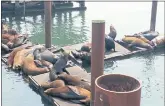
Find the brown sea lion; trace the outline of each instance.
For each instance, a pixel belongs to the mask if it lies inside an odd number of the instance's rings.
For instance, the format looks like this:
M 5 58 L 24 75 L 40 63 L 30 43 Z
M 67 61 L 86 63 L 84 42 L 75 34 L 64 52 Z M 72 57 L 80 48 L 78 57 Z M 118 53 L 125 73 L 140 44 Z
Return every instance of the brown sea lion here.
M 49 72 L 49 68 L 47 67 L 45 67 L 41 68 L 36 66 L 34 62 L 34 58 L 33 54 L 27 54 L 29 55 L 25 57 L 23 63 L 23 72 L 28 75 L 35 75 L 42 74 L 48 72 Z
M 45 89 L 52 88 L 56 88 L 65 86 L 65 82 L 63 80 L 57 79 L 51 82 L 46 82 L 41 84 L 41 87 Z
M 14 58 L 17 52 L 24 49 L 24 48 L 28 48 L 29 47 L 25 47 L 21 46 L 23 47 L 16 48 L 11 52 L 8 58 L 7 63 L 9 67 L 12 67 L 14 60 Z
M 146 38 L 142 35 L 125 35 L 125 37 L 135 37 L 144 41 L 144 42 L 149 44 L 152 45 L 152 42 Z
M 62 74 L 58 75 L 58 78 L 64 80 L 67 85 L 69 85 L 78 86 L 86 89 L 90 91 L 91 91 L 91 86 L 88 82 L 83 79 L 82 79 L 79 77 L 66 74 Z
M 18 51 L 14 57 L 13 68 L 14 70 L 21 69 L 23 64 L 24 59 L 27 54 L 25 53 L 29 53 L 27 52 L 31 51 L 31 49 L 23 49 L 19 51 Z
M 107 35 L 110 37 L 114 40 L 115 40 L 117 34 L 116 30 L 113 25 L 110 25 L 110 33 Z
M 121 40 L 123 41 L 129 44 L 131 44 L 127 47 L 135 46 L 144 48 L 148 49 L 152 49 L 153 47 L 149 44 L 144 41 L 143 40 L 136 37 L 130 37 L 126 36 Z
M 51 88 L 50 88 L 44 91 L 45 93 L 52 96 L 59 97 L 63 99 L 70 100 L 76 103 L 83 103 L 87 105 L 88 105 L 90 104 L 91 92 L 83 88 L 76 86 L 63 86 L 65 87 Z

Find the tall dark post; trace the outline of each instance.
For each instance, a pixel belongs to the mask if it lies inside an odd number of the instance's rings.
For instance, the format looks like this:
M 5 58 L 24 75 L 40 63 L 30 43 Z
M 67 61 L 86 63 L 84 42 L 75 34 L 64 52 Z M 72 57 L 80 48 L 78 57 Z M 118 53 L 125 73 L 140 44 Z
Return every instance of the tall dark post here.
M 52 17 L 51 7 L 52 9 L 51 1 L 46 1 L 44 2 L 44 6 L 45 10 L 44 8 L 45 18 L 45 46 L 46 48 L 50 48 L 51 46 L 51 36 L 52 32 L 51 34 L 52 25 L 51 21 Z
M 152 1 L 152 5 L 151 18 L 150 27 L 150 31 L 155 31 L 156 22 L 157 8 L 157 1 Z
M 91 63 L 91 85 L 92 87 L 91 92 L 92 90 L 91 106 L 94 106 L 95 98 L 94 99 L 95 95 L 95 79 L 101 75 L 103 74 L 104 66 L 104 56 L 105 40 L 105 21 L 101 20 L 95 20 L 93 21 L 92 22 L 92 48 Z

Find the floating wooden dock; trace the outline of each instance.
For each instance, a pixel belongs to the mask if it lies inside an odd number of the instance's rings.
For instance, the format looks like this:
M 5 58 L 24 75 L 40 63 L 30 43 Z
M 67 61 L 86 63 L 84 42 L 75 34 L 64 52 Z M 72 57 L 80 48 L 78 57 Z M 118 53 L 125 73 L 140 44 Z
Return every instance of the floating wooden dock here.
M 136 47 L 136 50 L 131 51 L 125 47 L 116 42 L 115 43 L 115 48 L 116 52 L 112 51 L 106 52 L 105 55 L 104 60 L 106 61 L 110 60 L 108 61 L 112 60 L 112 61 L 125 59 L 130 57 L 132 56 L 136 56 L 136 54 L 143 54 L 151 52 L 155 50 L 155 49 L 151 50 L 146 49 L 144 48 Z M 83 66 L 83 62 L 79 59 L 77 59 L 72 55 L 71 51 L 77 52 L 76 51 L 76 50 L 80 50 L 82 46 L 90 42 L 84 42 L 86 43 L 77 44 L 69 46 L 63 47 L 62 46 L 63 51 L 68 51 L 70 52 L 70 56 L 72 60 L 72 61 L 81 66 Z M 161 47 L 155 48 L 157 49 L 156 50 L 164 48 L 164 47 L 165 46 Z
M 23 2 L 12 2 L 14 3 L 10 2 L 2 1 L 2 14 L 12 13 L 16 13 L 18 12 L 20 14 L 25 12 L 25 13 L 29 12 L 27 13 L 31 12 L 35 13 L 39 11 L 42 12 L 44 12 L 44 1 L 26 1 L 25 3 Z M 85 10 L 87 9 L 85 5 L 85 1 L 79 2 L 78 1 L 79 5 L 80 6 L 75 7 L 73 4 L 73 2 L 69 2 L 63 1 L 65 2 L 61 1 L 60 2 L 54 1 L 52 1 L 52 10 L 53 12 L 58 11 L 76 11 Z
M 49 76 L 49 72 L 43 74 L 41 74 L 34 76 L 30 75 L 27 77 L 29 80 L 29 84 L 34 90 L 35 91 L 41 95 L 43 99 L 45 99 L 50 102 L 53 106 L 67 106 L 65 105 L 72 106 L 85 106 L 82 104 L 77 104 L 73 102 L 65 100 L 55 97 L 50 96 L 46 94 L 45 95 L 43 88 L 39 85 L 41 85 L 41 83 L 45 82 L 50 81 Z M 87 71 L 79 66 L 75 64 L 71 61 L 69 61 L 67 62 L 71 65 L 66 68 L 65 67 L 65 72 L 66 72 L 71 75 L 77 76 L 85 80 L 86 81 L 88 81 L 90 85 L 90 73 L 87 73 Z M 48 49 L 52 52 L 56 54 L 60 53 L 62 49 L 57 49 L 53 47 L 52 48 Z M 2 59 L 2 60 L 7 66 L 7 59 L 9 55 L 10 54 L 5 54 L 7 55 L 3 55 L 1 59 Z M 27 45 L 22 45 L 25 46 Z
M 55 97 L 50 96 L 46 94 L 45 95 L 43 88 L 39 85 L 44 82 L 50 81 L 49 76 L 49 72 L 46 73 L 33 76 L 29 75 L 27 78 L 29 79 L 29 85 L 31 85 L 35 91 L 41 95 L 42 97 L 43 98 L 47 100 L 54 106 L 67 106 L 65 105 L 72 106 L 83 106 L 83 104 L 77 104 L 73 102 L 65 100 Z M 153 51 L 157 51 L 157 49 L 151 50 L 144 49 L 138 48 L 137 50 L 133 51 L 131 51 L 119 44 L 120 43 L 115 42 L 116 50 L 116 52 L 111 51 L 106 53 L 105 52 L 105 56 L 104 60 L 118 60 L 122 59 L 127 58 L 136 54 L 142 54 Z M 86 73 L 88 72 L 83 68 L 81 67 L 82 63 L 81 60 L 78 60 L 74 58 L 72 54 L 70 54 L 71 60 L 68 61 L 69 65 L 69 66 L 66 67 L 64 71 L 65 72 L 69 74 L 74 76 L 78 76 L 78 77 L 83 79 L 89 83 L 90 85 L 91 81 L 91 77 L 90 73 Z M 80 50 L 80 48 L 85 44 L 90 42 L 86 42 L 84 43 L 73 45 L 67 46 L 60 48 L 56 48 L 58 47 L 53 46 L 50 48 L 48 48 L 52 53 L 57 54 L 63 51 L 69 52 L 71 51 Z M 1 61 L 2 60 L 7 66 L 7 59 L 9 55 L 9 53 L 7 54 L 2 55 Z M 27 46 L 34 45 L 36 44 L 32 44 L 29 40 L 29 42 L 26 42 L 26 44 L 20 46 Z M 164 46 L 163 47 L 164 49 Z M 159 50 L 159 47 L 158 48 Z M 162 50 L 162 47 L 161 48 Z

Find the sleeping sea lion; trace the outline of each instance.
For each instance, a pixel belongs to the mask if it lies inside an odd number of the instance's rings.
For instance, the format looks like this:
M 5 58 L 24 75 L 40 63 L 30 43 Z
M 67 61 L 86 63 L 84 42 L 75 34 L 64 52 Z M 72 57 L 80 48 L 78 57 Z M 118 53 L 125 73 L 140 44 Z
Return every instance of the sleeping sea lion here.
M 6 45 L 2 43 L 1 44 L 1 49 L 6 52 L 8 52 L 12 50 Z
M 86 52 L 90 52 L 91 50 L 91 45 L 92 47 L 91 43 L 87 43 L 83 45 L 80 50 Z
M 151 41 L 154 45 L 155 47 L 160 46 L 161 46 L 165 45 L 165 36 L 164 35 L 160 35 L 158 36 Z
M 44 91 L 45 93 L 52 96 L 59 97 L 66 100 L 70 100 L 76 103 L 83 103 L 87 105 L 88 105 L 90 104 L 91 92 L 83 88 L 76 86 L 63 86 L 65 87 L 51 88 L 50 88 Z
M 16 70 L 21 69 L 23 64 L 24 59 L 27 54 L 25 53 L 29 53 L 28 52 L 32 50 L 30 49 L 23 49 L 19 51 L 18 51 L 14 57 L 13 65 L 13 69 Z
M 125 35 L 125 37 L 137 37 L 135 38 L 140 39 L 146 43 L 150 44 L 151 46 L 152 44 L 153 43 L 144 37 L 145 36 L 139 35 Z
M 49 68 L 47 67 L 45 67 L 41 68 L 36 66 L 34 62 L 34 58 L 33 54 L 27 54 L 29 55 L 25 57 L 23 63 L 23 67 L 22 65 L 23 69 L 23 72 L 28 75 L 35 75 L 42 74 L 48 72 L 49 72 Z
M 56 88 L 65 86 L 65 82 L 63 80 L 57 79 L 51 82 L 46 82 L 41 84 L 41 87 L 44 89 L 52 88 Z
M 36 46 L 32 46 L 24 47 L 24 46 L 17 49 L 16 50 L 14 49 L 15 52 L 13 53 L 11 53 L 11 55 L 9 59 L 11 60 L 8 60 L 12 62 L 12 58 L 14 58 L 13 62 L 12 66 L 13 64 L 13 69 L 18 69 L 22 68 L 23 61 L 25 56 L 26 56 L 31 53 L 37 48 L 43 48 L 43 46 L 41 45 L 34 45 Z
M 143 40 L 136 37 L 132 37 L 128 36 L 130 37 L 126 36 L 121 40 L 129 44 L 128 48 L 129 47 L 134 46 L 145 48 L 148 49 L 152 49 L 153 47 L 149 44 L 144 41 Z
M 53 63 L 51 64 L 55 64 L 59 57 L 54 54 L 50 51 L 46 49 L 45 50 L 41 50 L 37 49 L 39 50 L 36 49 L 34 52 L 34 56 L 35 60 L 38 59 L 47 61 Z
M 105 38 L 105 48 L 108 52 L 109 51 L 112 49 L 113 49 L 115 53 L 115 45 L 114 41 L 111 37 L 107 36 Z
M 86 52 L 82 52 L 72 51 L 71 52 L 76 59 L 81 59 L 84 63 L 91 64 L 91 53 Z
M 64 80 L 67 85 L 69 85 L 78 86 L 88 90 L 91 91 L 91 87 L 87 82 L 80 78 L 79 77 L 66 74 L 62 74 L 58 75 L 58 78 Z
M 115 40 L 117 34 L 116 30 L 112 24 L 110 27 L 110 33 L 107 35 L 110 37 L 114 40 Z
M 155 32 L 152 31 L 147 32 L 149 33 L 143 33 L 142 36 L 143 36 L 150 41 L 159 35 L 159 33 L 154 31 Z
M 7 62 L 8 66 L 11 67 L 12 67 L 14 60 L 14 58 L 17 52 L 24 49 L 25 48 L 29 48 L 27 47 L 21 46 L 23 47 L 19 47 L 14 49 L 13 50 L 9 55 Z

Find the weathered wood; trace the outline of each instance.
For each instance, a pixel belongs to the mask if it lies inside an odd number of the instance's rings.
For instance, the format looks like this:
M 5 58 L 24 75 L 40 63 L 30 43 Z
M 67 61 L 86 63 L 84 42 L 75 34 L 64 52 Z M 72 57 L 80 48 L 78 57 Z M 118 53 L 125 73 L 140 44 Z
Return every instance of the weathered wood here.
M 157 8 L 157 1 L 152 1 L 152 6 L 151 17 L 150 30 L 151 31 L 155 31 L 156 22 Z

